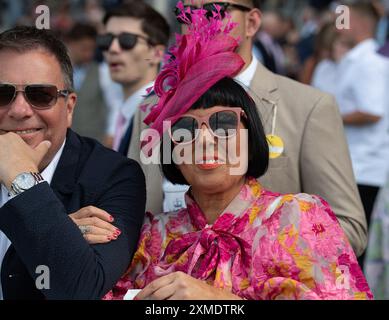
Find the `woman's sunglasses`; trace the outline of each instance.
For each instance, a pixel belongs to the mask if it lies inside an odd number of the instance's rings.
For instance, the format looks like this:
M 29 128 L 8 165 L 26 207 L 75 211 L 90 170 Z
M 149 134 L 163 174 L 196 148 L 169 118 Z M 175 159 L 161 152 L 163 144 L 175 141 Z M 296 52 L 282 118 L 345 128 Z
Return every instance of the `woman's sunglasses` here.
M 70 94 L 71 90 L 59 90 L 55 85 L 37 84 L 26 85 L 22 85 L 23 90 L 18 90 L 16 85 L 12 84 L 0 84 L 0 107 L 5 107 L 11 104 L 14 100 L 18 92 L 22 92 L 27 102 L 33 107 L 37 109 L 47 109 L 55 105 L 59 96 L 67 97 Z
M 241 116 L 246 117 L 244 111 L 238 107 L 220 107 L 214 112 L 203 117 L 199 117 L 192 115 L 181 116 L 171 127 L 169 131 L 169 134 L 173 142 L 177 144 L 189 144 L 196 140 L 200 132 L 202 125 L 205 124 L 208 128 L 214 137 L 218 138 L 227 139 L 235 136 L 241 119 Z
M 138 40 L 138 38 L 144 39 L 149 45 L 151 41 L 147 38 L 143 36 L 131 33 L 125 32 L 123 32 L 118 35 L 115 35 L 111 33 L 104 34 L 102 35 L 98 35 L 97 40 L 97 45 L 100 50 L 104 51 L 108 51 L 112 44 L 112 43 L 116 37 L 117 38 L 120 46 L 123 50 L 129 50 L 133 49 L 136 45 Z
M 226 12 L 231 8 L 243 11 L 247 11 L 247 12 L 252 10 L 252 8 L 242 5 L 225 2 L 216 2 L 214 3 L 210 3 L 204 4 L 201 8 L 205 10 L 207 19 L 209 19 L 213 17 L 215 13 L 216 13 L 220 12 L 221 18 L 224 19 L 226 15 Z M 173 10 L 177 20 L 180 24 L 186 24 L 188 20 L 189 21 L 191 21 L 191 16 L 190 14 L 185 12 L 187 8 L 191 8 L 193 10 L 199 9 L 198 7 L 191 5 L 186 5 L 184 10 L 185 14 L 187 21 L 184 20 L 182 18 L 181 10 L 177 7 Z M 217 10 L 216 5 L 220 6 L 220 11 Z

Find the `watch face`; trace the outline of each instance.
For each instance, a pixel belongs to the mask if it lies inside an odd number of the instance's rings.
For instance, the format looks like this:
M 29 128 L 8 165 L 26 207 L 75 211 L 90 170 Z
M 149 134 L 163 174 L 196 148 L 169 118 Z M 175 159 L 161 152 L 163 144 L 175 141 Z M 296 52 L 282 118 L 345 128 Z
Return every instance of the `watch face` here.
M 31 173 L 23 173 L 21 174 L 16 177 L 15 182 L 18 186 L 20 188 L 24 190 L 26 190 L 32 187 L 37 183 Z

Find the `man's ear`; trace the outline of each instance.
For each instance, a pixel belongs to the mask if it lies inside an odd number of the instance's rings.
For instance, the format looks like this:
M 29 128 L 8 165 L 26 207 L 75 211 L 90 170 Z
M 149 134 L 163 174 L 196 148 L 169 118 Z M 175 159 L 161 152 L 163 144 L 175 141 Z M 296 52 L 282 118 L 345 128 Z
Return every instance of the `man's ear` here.
M 246 36 L 250 38 L 253 38 L 259 30 L 262 22 L 262 13 L 259 9 L 255 8 L 254 8 L 247 14 L 246 23 Z
M 76 105 L 77 98 L 77 94 L 73 92 L 74 93 L 70 93 L 68 97 L 66 99 L 66 109 L 67 115 L 66 113 L 67 119 L 67 125 L 69 129 L 72 125 L 72 121 L 74 109 Z
M 153 46 L 152 55 L 150 59 L 150 63 L 154 65 L 158 65 L 162 63 L 163 61 L 164 56 L 166 48 L 166 46 L 162 45 L 156 45 L 154 47 Z

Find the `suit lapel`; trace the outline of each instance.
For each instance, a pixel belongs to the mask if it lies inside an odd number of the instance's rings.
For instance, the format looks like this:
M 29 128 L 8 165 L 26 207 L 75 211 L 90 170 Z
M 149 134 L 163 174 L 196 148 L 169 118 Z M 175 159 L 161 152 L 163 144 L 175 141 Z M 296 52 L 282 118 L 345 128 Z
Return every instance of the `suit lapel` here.
M 250 92 L 254 99 L 257 105 L 266 134 L 270 134 L 272 121 L 274 104 L 279 104 L 280 97 L 277 83 L 274 74 L 268 70 L 262 65 L 258 63 L 256 71 L 250 85 Z
M 274 74 L 268 70 L 262 65 L 258 62 L 257 68 L 252 81 L 250 85 L 250 89 L 257 95 L 261 98 L 264 98 L 278 103 L 279 98 L 278 91 L 278 86 Z
M 68 207 L 68 202 L 73 191 L 75 187 L 77 175 L 77 171 L 78 167 L 81 148 L 81 144 L 77 136 L 74 132 L 69 129 L 67 135 L 65 146 L 62 154 L 56 169 L 51 183 L 51 187 L 57 196 L 66 207 Z

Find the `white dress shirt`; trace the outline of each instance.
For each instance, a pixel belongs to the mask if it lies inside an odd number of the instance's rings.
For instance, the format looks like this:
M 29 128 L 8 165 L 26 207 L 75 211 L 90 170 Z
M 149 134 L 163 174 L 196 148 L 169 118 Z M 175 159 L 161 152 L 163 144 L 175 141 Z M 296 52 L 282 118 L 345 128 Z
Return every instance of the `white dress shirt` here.
M 318 64 L 314 71 L 312 81 L 312 86 L 320 90 L 333 95 L 336 94 L 338 75 L 337 76 L 338 65 L 336 62 L 329 59 L 325 59 Z
M 344 115 L 358 111 L 368 113 L 382 118 L 376 123 L 360 126 L 355 126 L 345 125 L 345 131 L 349 147 L 354 173 L 358 184 L 380 187 L 384 185 L 389 161 L 389 136 L 388 132 L 389 126 L 389 59 L 377 54 L 378 43 L 372 39 L 368 39 L 359 44 L 346 54 L 344 58 L 340 61 L 338 68 L 338 79 L 337 83 L 336 96 L 340 109 L 341 114 Z
M 257 58 L 253 55 L 252 58 L 252 60 L 250 64 L 244 71 L 239 74 L 234 78 L 237 82 L 246 87 L 249 88 L 253 79 L 259 62 Z
M 126 100 L 119 108 L 117 116 L 116 123 L 119 123 L 119 118 L 124 119 L 124 124 L 123 122 L 121 129 L 120 127 L 120 132 L 116 132 L 115 135 L 116 146 L 113 147 L 116 151 L 119 147 L 121 140 L 125 134 L 128 127 L 137 109 L 141 104 L 144 100 L 147 95 L 148 95 L 147 90 L 154 85 L 154 82 L 150 82 L 144 86 L 139 89 L 128 98 Z
M 175 185 L 173 184 L 165 178 L 163 180 L 163 185 L 164 199 L 163 208 L 164 212 L 170 212 L 178 210 L 186 207 L 185 200 L 185 194 L 188 190 L 190 186 L 184 185 Z M 235 77 L 235 80 L 246 88 L 249 88 L 256 71 L 258 63 L 258 59 L 253 55 L 252 61 L 249 66 L 245 70 Z
M 113 137 L 115 133 L 117 115 L 121 105 L 123 104 L 123 90 L 120 84 L 114 82 L 111 78 L 108 64 L 104 62 L 99 65 L 99 80 L 100 86 L 102 90 L 105 103 L 108 107 L 108 116 L 106 134 Z
M 41 173 L 44 180 L 50 184 L 60 158 L 62 154 L 66 139 L 63 144 L 50 163 Z M 0 229 L 0 276 L 1 274 L 1 269 L 4 257 L 11 243 L 4 233 Z M 6 204 L 6 203 L 14 197 L 9 197 L 9 193 L 6 187 L 1 183 L 0 204 L 0 208 Z M 3 295 L 1 283 L 1 277 L 0 279 L 0 300 L 3 300 Z

